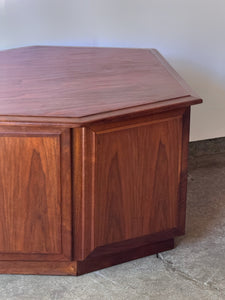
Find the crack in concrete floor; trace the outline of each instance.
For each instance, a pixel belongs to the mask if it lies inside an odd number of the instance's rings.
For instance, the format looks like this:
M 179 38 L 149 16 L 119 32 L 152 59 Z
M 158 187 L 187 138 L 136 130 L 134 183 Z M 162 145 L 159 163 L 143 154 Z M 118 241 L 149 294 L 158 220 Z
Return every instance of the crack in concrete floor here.
M 160 259 L 164 264 L 166 269 L 170 271 L 175 272 L 183 278 L 192 282 L 203 288 L 211 289 L 212 291 L 223 292 L 221 289 L 218 289 L 210 284 L 207 283 L 212 279 L 212 277 L 220 270 L 216 270 L 213 274 L 207 281 L 202 283 L 202 282 L 195 278 L 180 270 L 177 267 L 173 266 L 173 263 L 169 261 L 166 260 L 163 256 L 163 254 L 159 253 L 158 255 L 158 259 Z
M 188 188 L 187 211 L 186 234 L 184 237 L 178 238 L 178 246 L 173 250 L 159 254 L 159 258 L 163 261 L 167 269 L 176 272 L 189 280 L 194 282 L 198 285 L 220 293 L 220 299 L 225 299 L 225 176 L 225 152 L 220 154 L 206 155 L 199 157 L 192 157 L 189 164 Z

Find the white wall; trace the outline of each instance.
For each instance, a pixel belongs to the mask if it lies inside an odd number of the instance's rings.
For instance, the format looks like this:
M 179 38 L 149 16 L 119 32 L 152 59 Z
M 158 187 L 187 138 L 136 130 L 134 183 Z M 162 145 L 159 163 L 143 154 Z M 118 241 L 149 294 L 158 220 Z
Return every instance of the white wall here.
M 80 0 L 0 0 L 0 49 L 4 49 L 28 45 L 46 44 L 53 45 L 100 46 L 147 48 L 157 48 L 190 85 L 204 100 L 204 104 L 192 108 L 191 129 L 191 140 L 197 140 L 225 136 L 225 0 L 219 0 Z

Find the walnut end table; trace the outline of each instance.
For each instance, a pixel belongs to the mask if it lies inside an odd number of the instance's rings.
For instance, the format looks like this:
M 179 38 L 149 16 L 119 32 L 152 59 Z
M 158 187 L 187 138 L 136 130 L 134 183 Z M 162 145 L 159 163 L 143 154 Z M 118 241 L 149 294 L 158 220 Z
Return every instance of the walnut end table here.
M 23 274 L 57 274 L 78 275 L 173 248 L 175 236 L 184 234 L 185 226 L 185 213 L 190 106 L 203 102 L 191 90 L 156 50 L 137 49 L 87 48 L 61 47 L 24 47 L 0 52 L 0 254 L 0 273 Z

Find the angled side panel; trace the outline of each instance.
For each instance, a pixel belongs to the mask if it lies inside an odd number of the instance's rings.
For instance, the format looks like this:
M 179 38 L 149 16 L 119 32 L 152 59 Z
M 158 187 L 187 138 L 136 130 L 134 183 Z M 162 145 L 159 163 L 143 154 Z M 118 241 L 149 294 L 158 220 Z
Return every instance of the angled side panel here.
M 185 227 L 186 211 L 187 183 L 188 161 L 188 146 L 189 142 L 190 120 L 190 107 L 187 107 L 182 116 L 182 156 L 180 170 L 180 183 L 179 192 L 178 213 L 178 233 L 182 235 L 183 234 L 185 233 Z
M 186 111 L 185 109 L 179 109 L 170 112 L 122 121 L 100 122 L 93 123 L 84 128 L 74 129 L 74 197 L 75 217 L 74 230 L 75 242 L 74 255 L 76 260 L 83 260 L 97 248 L 118 243 L 129 240 L 137 239 L 148 236 L 163 236 L 166 231 L 171 238 L 182 232 L 185 216 L 185 176 L 186 168 L 184 148 L 187 147 L 187 140 L 184 136 L 188 129 Z
M 95 238 L 94 239 L 96 247 L 153 234 L 159 233 L 178 228 L 178 212 L 180 177 L 182 142 L 182 114 L 152 121 L 145 120 L 128 126 L 120 124 L 113 128 L 96 130 L 96 155 L 94 217 L 95 220 L 94 227 Z

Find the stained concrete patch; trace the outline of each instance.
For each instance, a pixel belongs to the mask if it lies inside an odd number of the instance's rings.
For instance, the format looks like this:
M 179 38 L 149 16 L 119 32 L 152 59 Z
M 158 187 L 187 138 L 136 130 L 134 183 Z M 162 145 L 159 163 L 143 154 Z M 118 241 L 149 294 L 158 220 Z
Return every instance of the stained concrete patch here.
M 112 280 L 122 286 L 127 287 L 127 291 L 135 290 L 137 295 L 135 299 L 167 299 L 171 300 L 190 299 L 221 299 L 221 293 L 216 291 L 212 291 L 206 286 L 202 286 L 179 273 L 172 268 L 168 268 L 167 264 L 161 261 L 154 256 L 154 257 L 145 258 L 137 260 L 134 266 L 130 263 L 99 271 L 106 278 Z M 128 293 L 125 299 L 129 299 L 129 293 Z
M 174 250 L 161 254 L 161 258 L 172 267 L 180 271 L 198 282 L 215 290 L 220 290 L 223 294 L 223 299 L 225 299 L 225 208 L 225 154 L 214 155 L 198 157 L 190 163 L 189 173 L 187 211 L 186 234 L 184 237 L 177 239 L 177 246 Z
M 209 155 L 219 153 L 224 153 L 225 151 L 225 137 L 221 137 L 221 138 L 210 139 L 206 140 L 191 142 L 189 144 L 189 155 L 192 156 L 198 156 Z
M 164 262 L 154 256 L 151 256 L 128 263 L 120 265 L 79 277 L 51 276 L 24 276 L 2 275 L 0 279 L 1 284 L 0 293 L 0 299 L 10 299 L 17 300 L 28 299 L 32 300 L 63 299 L 67 300 L 71 299 L 81 299 L 107 300 L 116 299 L 121 300 L 129 299 L 133 300 L 137 299 L 141 299 L 145 300 L 150 299 L 172 299 L 176 300 L 187 299 L 212 299 L 210 300 L 222 299 L 217 291 L 212 291 L 207 287 L 202 287 L 172 270 L 168 269 Z

